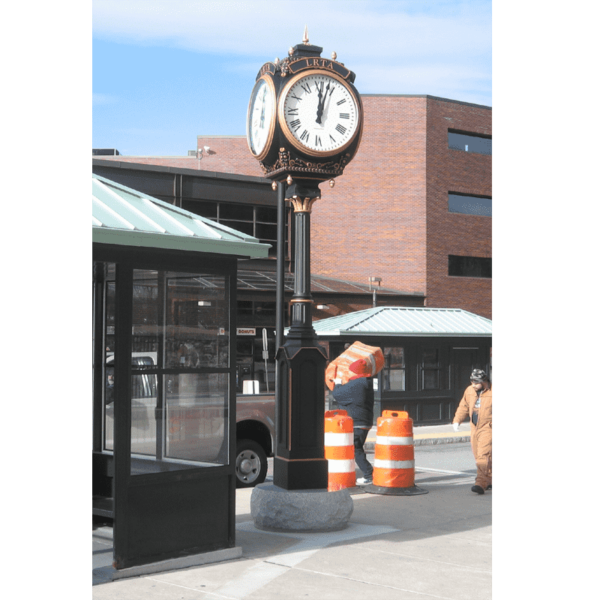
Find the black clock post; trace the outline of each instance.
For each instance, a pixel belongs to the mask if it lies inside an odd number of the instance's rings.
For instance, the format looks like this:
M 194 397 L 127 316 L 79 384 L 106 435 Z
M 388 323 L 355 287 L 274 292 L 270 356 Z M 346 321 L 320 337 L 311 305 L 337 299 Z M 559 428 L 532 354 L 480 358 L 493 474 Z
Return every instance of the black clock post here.
M 279 529 L 341 529 L 337 520 L 308 525 L 320 512 L 327 521 L 327 510 L 322 507 L 330 501 L 335 512 L 339 506 L 338 492 L 328 493 L 328 465 L 324 455 L 324 419 L 326 350 L 317 343 L 312 323 L 312 308 L 310 256 L 310 218 L 313 205 L 321 196 L 319 184 L 328 180 L 331 187 L 358 150 L 362 129 L 362 107 L 359 95 L 353 85 L 355 74 L 334 59 L 321 58 L 322 48 L 309 44 L 306 30 L 303 43 L 292 47 L 285 59 L 267 63 L 260 69 L 248 112 L 248 140 L 251 151 L 260 162 L 264 175 L 279 185 L 279 193 L 293 206 L 295 234 L 294 261 L 294 293 L 291 300 L 290 327 L 284 343 L 277 351 L 276 410 L 276 443 L 274 465 L 274 485 L 262 484 L 253 490 L 252 513 L 257 527 Z M 304 493 L 301 524 L 296 527 L 269 521 L 278 490 L 299 491 L 314 491 L 313 498 L 321 508 L 315 511 Z M 272 99 L 264 93 L 255 93 L 259 86 L 266 87 L 274 90 Z M 295 503 L 288 494 L 282 504 L 288 506 Z M 345 495 L 351 511 L 352 503 L 347 490 L 341 490 Z M 260 505 L 269 506 L 261 517 Z M 279 340 L 282 323 L 282 318 L 277 325 Z M 280 517 L 282 521 L 294 519 L 289 515 Z M 277 301 L 283 301 L 280 288 Z M 278 264 L 278 279 L 283 270 Z M 293 511 L 298 514 L 299 506 L 295 504 Z M 277 260 L 283 260 L 280 248 Z
M 328 489 L 328 464 L 324 456 L 324 411 L 326 350 L 316 342 L 316 336 L 312 324 L 312 297 L 310 289 L 311 274 L 310 267 L 310 219 L 312 206 L 318 197 L 305 194 L 297 195 L 297 187 L 293 184 L 286 189 L 294 211 L 295 241 L 294 281 L 294 293 L 290 303 L 290 328 L 284 344 L 277 352 L 277 404 L 276 449 L 274 463 L 274 484 L 288 490 L 311 489 Z

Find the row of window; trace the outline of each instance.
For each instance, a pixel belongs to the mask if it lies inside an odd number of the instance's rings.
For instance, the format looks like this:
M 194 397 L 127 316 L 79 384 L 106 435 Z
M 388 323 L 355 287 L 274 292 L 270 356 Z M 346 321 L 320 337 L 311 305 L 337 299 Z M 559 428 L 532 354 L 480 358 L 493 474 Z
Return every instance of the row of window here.
M 268 256 L 275 257 L 277 250 L 277 208 L 265 206 L 257 206 L 238 203 L 191 200 L 183 199 L 182 208 L 191 212 L 223 224 L 245 234 L 258 238 L 260 242 L 271 244 Z
M 505 138 L 489 137 L 464 133 L 457 133 L 448 131 L 448 148 L 465 152 L 472 152 L 476 154 L 486 154 L 494 156 L 595 156 L 600 155 L 600 137 L 565 137 Z
M 448 211 L 465 215 L 477 215 L 489 217 L 600 217 L 600 198 L 482 198 L 478 196 L 470 196 L 459 194 L 448 193 Z

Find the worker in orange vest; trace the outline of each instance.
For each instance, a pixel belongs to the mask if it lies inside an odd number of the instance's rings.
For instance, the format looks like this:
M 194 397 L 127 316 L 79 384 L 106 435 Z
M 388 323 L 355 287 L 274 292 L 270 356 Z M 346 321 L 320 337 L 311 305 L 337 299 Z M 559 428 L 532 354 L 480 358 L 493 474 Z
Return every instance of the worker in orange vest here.
M 454 430 L 458 432 L 459 424 L 469 417 L 471 424 L 471 444 L 476 463 L 477 473 L 475 484 L 471 489 L 474 493 L 484 494 L 486 490 L 492 490 L 492 392 L 490 379 L 482 369 L 474 369 L 470 377 L 471 384 L 465 391 L 454 416 L 453 423 Z

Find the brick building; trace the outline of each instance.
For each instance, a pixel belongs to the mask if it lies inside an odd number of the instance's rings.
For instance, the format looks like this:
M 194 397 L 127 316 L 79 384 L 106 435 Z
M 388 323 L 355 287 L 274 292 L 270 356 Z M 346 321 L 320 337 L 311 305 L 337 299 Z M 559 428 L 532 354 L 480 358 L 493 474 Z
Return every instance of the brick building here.
M 367 284 L 370 276 L 380 278 L 383 287 L 424 296 L 425 306 L 463 309 L 488 318 L 492 317 L 492 287 L 491 272 L 492 240 L 491 203 L 492 193 L 491 158 L 492 109 L 488 107 L 424 95 L 367 95 L 362 96 L 365 118 L 362 141 L 357 155 L 333 188 L 322 184 L 322 198 L 314 205 L 311 221 L 312 272 L 316 275 Z M 186 157 L 148 157 L 102 156 L 106 160 L 167 166 L 259 177 L 263 174 L 259 164 L 249 153 L 245 136 L 197 136 L 197 150 Z M 327 317 L 344 311 L 343 307 L 330 306 Z

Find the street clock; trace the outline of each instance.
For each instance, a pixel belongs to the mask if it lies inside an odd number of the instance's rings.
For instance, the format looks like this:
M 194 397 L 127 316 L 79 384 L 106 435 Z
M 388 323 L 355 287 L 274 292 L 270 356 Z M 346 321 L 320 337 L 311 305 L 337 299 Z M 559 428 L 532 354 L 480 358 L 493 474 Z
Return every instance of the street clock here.
M 265 176 L 275 181 L 286 181 L 289 176 L 307 197 L 319 197 L 318 183 L 340 176 L 355 155 L 360 145 L 363 123 L 363 110 L 360 95 L 354 86 L 355 74 L 338 61 L 335 52 L 330 60 L 321 57 L 322 48 L 309 43 L 306 31 L 303 43 L 291 48 L 286 58 L 265 63 L 259 71 L 250 99 L 247 117 L 247 138 L 250 151 L 259 162 Z

